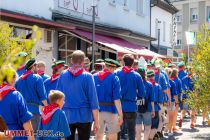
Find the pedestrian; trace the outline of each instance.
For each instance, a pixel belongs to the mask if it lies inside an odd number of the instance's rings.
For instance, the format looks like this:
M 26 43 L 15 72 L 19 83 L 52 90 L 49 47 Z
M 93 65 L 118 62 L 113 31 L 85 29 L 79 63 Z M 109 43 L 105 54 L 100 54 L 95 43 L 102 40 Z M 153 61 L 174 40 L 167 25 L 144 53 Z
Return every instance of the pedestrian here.
M 55 90 L 57 87 L 58 79 L 61 73 L 65 68 L 64 65 L 65 67 L 65 61 L 56 61 L 58 62 L 54 62 L 51 67 L 52 67 L 53 71 L 53 73 L 50 78 L 49 78 L 44 81 L 44 85 L 46 90 L 47 97 L 51 90 Z M 49 99 L 48 102 L 49 104 Z
M 139 67 L 139 63 L 137 59 L 135 59 L 134 62 L 133 67 L 131 67 L 135 70 L 133 71 L 137 71 Z
M 37 67 L 38 69 L 37 74 L 38 74 L 43 78 L 43 82 L 44 81 L 50 77 L 46 74 L 45 75 L 46 65 L 44 61 L 38 61 L 37 63 Z
M 181 81 L 187 74 L 185 71 L 185 64 L 182 60 L 180 63 L 179 61 L 178 68 L 178 72 L 179 70 L 178 76 L 180 79 Z
M 17 70 L 16 73 L 17 71 L 18 76 L 20 76 L 24 73 L 26 72 L 25 65 L 26 58 L 28 55 L 28 53 L 24 52 L 19 52 L 17 55 L 18 59 L 19 58 L 21 62 L 20 66 Z
M 39 107 L 43 105 L 46 106 L 47 104 L 47 98 L 45 88 L 43 83 L 43 79 L 37 74 L 33 74 L 37 72 L 36 62 L 37 61 L 33 58 L 26 63 L 25 67 L 27 71 L 23 74 L 21 76 L 17 81 L 15 86 L 16 88 L 22 95 L 26 101 L 26 103 L 30 112 L 33 114 L 32 123 L 34 131 L 36 131 L 38 127 L 38 125 L 40 121 L 40 112 Z
M 152 119 L 151 130 L 149 136 L 149 140 L 153 140 L 154 137 L 157 132 L 158 127 L 159 123 L 159 119 L 161 119 L 159 115 L 159 112 L 161 108 L 160 109 L 160 105 L 164 104 L 163 103 L 163 96 L 162 98 L 163 94 L 161 93 L 162 91 L 161 86 L 157 83 L 155 81 L 155 74 L 153 70 L 148 70 L 147 73 L 147 77 L 148 81 L 152 84 L 152 88 L 154 96 L 154 105 L 155 115 Z
M 120 130 L 120 127 L 123 121 L 123 116 L 121 104 L 121 100 L 120 102 L 121 96 L 120 92 L 121 90 L 120 83 L 119 79 L 114 73 L 117 67 L 116 61 L 108 58 L 106 59 L 105 60 L 105 69 L 95 74 L 94 73 L 94 78 L 97 92 L 100 109 L 99 117 L 100 119 L 99 124 L 100 128 L 97 135 L 96 136 L 96 140 L 103 140 L 105 127 L 106 129 L 107 127 L 106 131 L 107 135 L 106 135 L 109 140 L 117 140 L 117 135 Z
M 160 96 L 164 99 L 162 99 L 165 104 L 166 102 L 169 107 L 171 102 L 170 85 L 167 78 L 168 78 L 167 74 L 166 76 L 164 71 L 164 74 L 163 72 L 160 67 L 161 67 L 160 63 L 156 62 L 154 62 L 154 64 L 152 66 L 152 70 L 154 71 L 155 75 L 155 82 L 159 84 L 160 85 L 162 90 L 159 94 L 163 94 Z M 160 104 L 159 118 L 163 118 L 164 119 L 159 119 L 158 132 L 159 137 L 163 137 L 163 133 L 162 132 L 164 125 L 165 122 L 169 122 L 166 120 L 165 119 L 165 113 L 164 104 Z M 165 100 L 168 99 L 170 100 Z
M 167 106 L 167 110 L 168 122 L 168 135 L 171 136 L 173 135 L 173 123 L 175 119 L 175 109 L 178 104 L 178 102 L 177 91 L 175 82 L 171 79 L 172 70 L 170 68 L 166 68 L 166 71 L 169 78 L 170 76 L 170 80 L 169 80 L 171 88 L 170 86 L 171 99 L 171 103 L 170 106 Z
M 64 93 L 66 100 L 63 109 L 66 114 L 70 129 L 71 133 L 71 136 L 66 139 L 71 140 L 75 140 L 76 131 L 77 129 L 79 140 L 89 140 L 90 136 L 91 129 L 92 123 L 94 120 L 94 124 L 93 128 L 96 134 L 98 132 L 99 126 L 99 108 L 98 99 L 95 86 L 95 83 L 92 75 L 84 70 L 84 63 L 85 55 L 83 51 L 77 50 L 72 53 L 71 64 L 71 65 L 68 69 L 68 70 L 63 71 L 59 78 L 58 83 L 57 90 L 59 90 Z
M 189 72 L 187 76 L 185 76 L 182 80 L 183 93 L 184 92 L 182 99 L 183 97 L 183 110 L 181 111 L 181 115 L 179 123 L 179 127 L 182 127 L 182 122 L 186 112 L 187 111 L 189 110 L 189 106 L 187 102 L 186 101 L 187 98 L 189 98 L 189 95 L 188 94 L 192 91 L 194 86 L 193 81 L 193 75 L 190 67 L 188 71 Z M 192 110 L 191 115 L 191 123 L 190 127 L 193 128 L 195 127 L 196 116 L 194 115 L 196 114 L 195 110 Z
M 94 74 L 104 69 L 105 65 L 105 64 L 103 59 L 97 59 L 95 63 L 94 64 L 94 70 L 91 71 L 92 74 Z
M 123 60 L 124 66 L 120 69 L 115 72 L 118 77 L 120 81 L 121 89 L 121 93 L 122 99 L 121 99 L 123 114 L 123 120 L 126 125 L 128 130 L 128 134 L 129 140 L 135 140 L 135 134 L 137 111 L 137 106 L 136 102 L 137 97 L 145 97 L 145 90 L 143 82 L 141 77 L 137 72 L 132 69 L 134 62 L 134 56 L 130 54 L 126 54 L 123 56 Z
M 49 136 L 41 136 L 36 140 L 49 140 L 53 139 L 58 140 L 65 140 L 66 137 L 70 136 L 70 131 L 66 117 L 65 113 L 61 110 L 65 102 L 65 95 L 61 92 L 57 90 L 51 90 L 48 97 L 50 102 L 50 105 L 44 107 L 43 112 L 41 117 L 41 121 L 39 126 L 39 130 L 44 131 L 48 131 L 50 130 L 51 132 Z
M 14 69 L 8 66 L 5 66 L 1 69 L 7 73 L 4 74 L 6 74 L 3 79 L 3 83 L 4 84 L 0 85 L 0 116 L 2 116 L 8 128 L 8 130 L 25 130 L 31 135 L 27 137 L 13 137 L 13 140 L 34 140 L 33 131 L 33 129 L 31 123 L 32 115 L 29 111 L 26 104 L 24 99 L 20 92 L 17 91 L 14 87 L 16 79 L 16 73 Z
M 87 57 L 85 57 L 84 62 L 84 67 L 85 71 L 90 72 L 90 67 L 91 63 L 89 58 Z
M 178 114 L 178 109 L 179 111 L 180 104 L 182 101 L 182 83 L 178 76 L 178 70 L 175 68 L 172 69 L 171 80 L 173 80 L 175 82 L 176 86 L 177 95 L 178 99 L 178 104 L 176 104 L 175 113 L 174 119 L 175 118 L 173 122 L 173 130 L 174 132 L 178 130 L 176 127 L 176 123 Z M 180 109 L 181 111 L 181 108 Z
M 155 116 L 154 101 L 153 86 L 148 80 L 147 82 L 146 75 L 146 70 L 144 68 L 140 67 L 137 71 L 141 76 L 142 77 L 145 88 L 146 94 L 146 98 L 147 108 L 145 113 L 137 113 L 137 117 L 136 124 L 137 122 L 136 129 L 136 140 L 141 140 L 142 124 L 144 127 L 144 140 L 148 140 L 149 138 L 150 132 L 151 130 L 152 118 L 156 117 Z

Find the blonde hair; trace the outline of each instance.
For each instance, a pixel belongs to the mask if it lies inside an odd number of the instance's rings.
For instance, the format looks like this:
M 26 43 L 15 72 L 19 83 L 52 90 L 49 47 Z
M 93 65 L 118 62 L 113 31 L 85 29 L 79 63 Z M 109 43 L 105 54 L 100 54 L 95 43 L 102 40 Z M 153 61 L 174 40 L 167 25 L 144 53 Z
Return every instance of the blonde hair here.
M 56 101 L 61 99 L 64 98 L 65 98 L 65 97 L 64 93 L 58 90 L 51 90 L 48 96 L 50 103 L 51 104 L 57 103 L 56 102 Z
M 71 60 L 73 64 L 82 64 L 80 63 L 84 62 L 85 56 L 84 52 L 79 50 L 77 50 L 73 52 L 71 56 L 72 56 Z
M 37 67 L 39 68 L 47 66 L 46 65 L 44 61 L 39 61 L 38 63 L 37 61 Z

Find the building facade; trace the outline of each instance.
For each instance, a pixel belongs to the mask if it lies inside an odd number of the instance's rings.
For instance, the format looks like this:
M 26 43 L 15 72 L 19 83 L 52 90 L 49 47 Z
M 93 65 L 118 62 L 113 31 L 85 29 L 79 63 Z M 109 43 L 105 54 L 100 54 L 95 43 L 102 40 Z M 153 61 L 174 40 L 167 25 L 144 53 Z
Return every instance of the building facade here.
M 126 53 L 133 53 L 136 57 L 143 56 L 151 58 L 156 54 L 147 50 L 145 55 L 144 49 L 150 48 L 150 42 L 155 40 L 155 38 L 151 37 L 150 4 L 151 4 L 149 0 L 134 0 L 130 1 L 126 0 L 55 0 L 24 0 L 20 1 L 8 0 L 2 0 L 0 4 L 0 21 L 9 23 L 10 25 L 14 27 L 14 31 L 17 35 L 22 32 L 26 35 L 31 33 L 31 29 L 33 25 L 38 25 L 42 32 L 42 37 L 40 42 L 36 46 L 32 52 L 36 56 L 37 60 L 44 60 L 47 65 L 47 73 L 51 74 L 51 64 L 53 59 L 60 59 L 64 60 L 68 63 L 72 52 L 78 49 L 83 50 L 90 59 L 92 54 L 92 21 L 93 15 L 95 15 L 95 42 L 94 50 L 95 52 L 95 58 L 104 58 L 109 57 L 115 59 L 120 59 L 121 56 Z M 95 14 L 93 12 L 93 6 L 95 6 Z
M 176 15 L 177 29 L 177 46 L 175 47 L 176 53 L 176 54 L 178 58 L 173 61 L 180 61 L 181 59 L 181 55 L 183 52 L 188 55 L 188 51 L 187 47 L 188 47 L 186 40 L 185 32 L 196 32 L 200 30 L 202 25 L 205 24 L 210 28 L 210 1 L 208 0 L 171 0 L 173 4 L 179 11 Z M 193 50 L 192 48 L 195 46 L 191 45 L 190 46 L 190 51 L 189 53 L 191 54 Z
M 168 1 L 166 0 L 152 0 L 151 3 L 151 36 L 158 39 L 156 41 L 152 41 L 151 44 L 151 49 L 160 54 L 165 55 L 168 57 L 173 57 L 173 41 L 176 36 L 173 36 L 174 29 L 173 26 L 173 17 L 178 10 Z

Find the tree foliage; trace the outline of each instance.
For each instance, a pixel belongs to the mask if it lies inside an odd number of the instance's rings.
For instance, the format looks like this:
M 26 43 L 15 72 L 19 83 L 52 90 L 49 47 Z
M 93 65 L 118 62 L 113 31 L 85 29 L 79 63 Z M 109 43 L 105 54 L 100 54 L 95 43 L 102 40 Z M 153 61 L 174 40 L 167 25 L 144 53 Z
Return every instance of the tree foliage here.
M 6 77 L 8 80 L 12 78 L 13 72 L 12 74 L 11 69 L 8 69 L 8 66 L 14 69 L 15 70 L 25 61 L 31 57 L 32 49 L 38 40 L 40 40 L 41 36 L 41 32 L 40 32 L 38 27 L 34 25 L 32 29 L 34 38 L 32 39 L 24 39 L 27 38 L 23 35 L 16 37 L 13 36 L 13 28 L 11 28 L 8 24 L 4 23 L 0 23 L 0 85 L 2 84 L 3 80 Z M 26 59 L 22 59 L 22 58 L 17 56 L 18 53 L 22 51 L 26 52 L 29 54 Z
M 193 75 L 195 76 L 194 85 L 194 90 L 190 93 L 189 94 L 189 101 L 188 99 L 189 104 L 192 109 L 201 109 L 207 111 L 209 111 L 210 107 L 210 32 L 206 26 L 204 25 L 201 32 L 198 32 L 197 37 L 197 43 L 195 49 L 194 47 L 194 52 L 192 55 L 192 63 L 190 64 L 192 68 Z

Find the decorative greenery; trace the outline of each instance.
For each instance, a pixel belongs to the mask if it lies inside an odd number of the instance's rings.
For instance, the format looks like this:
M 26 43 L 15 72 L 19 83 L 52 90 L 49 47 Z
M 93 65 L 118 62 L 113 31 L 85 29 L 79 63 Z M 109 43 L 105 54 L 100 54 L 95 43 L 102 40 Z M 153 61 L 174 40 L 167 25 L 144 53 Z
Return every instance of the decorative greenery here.
M 197 34 L 197 42 L 196 46 L 194 50 L 194 54 L 192 54 L 192 63 L 189 65 L 191 65 L 193 74 L 195 78 L 194 83 L 194 89 L 193 91 L 189 93 L 189 99 L 188 101 L 191 108 L 196 110 L 201 109 L 206 111 L 210 111 L 209 108 L 210 110 L 210 32 L 206 26 L 204 24 L 202 27 L 202 31 Z
M 8 24 L 4 23 L 0 23 L 0 86 L 2 83 L 6 76 L 8 78 L 6 79 L 11 79 L 13 75 L 13 74 L 9 68 L 8 70 L 8 66 L 11 67 L 16 70 L 19 66 L 31 57 L 32 53 L 32 49 L 35 44 L 40 40 L 41 36 L 41 32 L 40 32 L 38 27 L 37 26 L 33 26 L 32 31 L 33 31 L 32 36 L 34 36 L 34 38 L 32 39 L 25 39 L 25 36 L 21 35 L 17 37 L 14 37 L 13 34 L 13 28 L 11 28 Z M 18 58 L 17 54 L 22 51 L 26 52 L 29 54 L 26 59 L 19 57 Z

